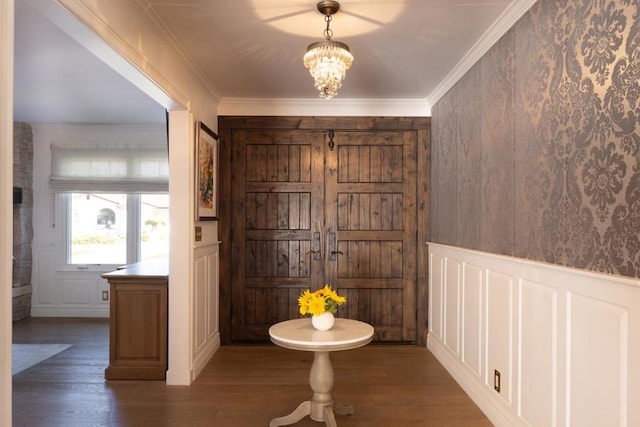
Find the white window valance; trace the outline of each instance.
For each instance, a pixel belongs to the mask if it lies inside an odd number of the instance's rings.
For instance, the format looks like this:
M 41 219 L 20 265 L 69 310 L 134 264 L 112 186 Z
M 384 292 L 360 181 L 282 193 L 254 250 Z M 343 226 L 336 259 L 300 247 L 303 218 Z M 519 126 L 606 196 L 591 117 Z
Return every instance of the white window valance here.
M 70 148 L 51 145 L 51 173 L 49 181 L 50 188 L 54 192 L 102 192 L 135 193 L 167 192 L 169 172 L 167 149 L 134 149 Z

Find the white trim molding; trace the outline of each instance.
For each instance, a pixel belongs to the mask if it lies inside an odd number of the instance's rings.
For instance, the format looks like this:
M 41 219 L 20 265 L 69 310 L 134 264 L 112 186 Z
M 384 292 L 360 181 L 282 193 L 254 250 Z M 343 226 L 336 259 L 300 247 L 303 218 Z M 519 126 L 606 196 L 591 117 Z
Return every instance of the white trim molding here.
M 218 116 L 364 116 L 413 117 L 427 117 L 431 116 L 431 109 L 427 101 L 423 99 L 333 99 L 329 100 L 319 99 L 274 99 L 252 98 L 223 98 L 218 107 Z
M 12 334 L 12 263 L 13 245 L 12 241 L 13 231 L 13 195 L 12 191 L 13 175 L 13 95 L 14 43 L 14 0 L 1 0 L 0 5 L 0 91 L 1 95 L 0 100 L 0 236 L 0 301 L 0 425 L 10 426 L 12 422 L 12 364 L 11 360 Z
M 427 345 L 430 350 L 496 426 L 640 426 L 640 407 L 636 403 L 640 390 L 640 304 L 640 280 L 436 244 L 429 242 L 429 329 Z
M 61 308 L 32 308 L 31 315 L 33 317 L 69 318 L 109 318 L 109 307 L 100 309 L 92 308 L 67 308 L 63 307 Z

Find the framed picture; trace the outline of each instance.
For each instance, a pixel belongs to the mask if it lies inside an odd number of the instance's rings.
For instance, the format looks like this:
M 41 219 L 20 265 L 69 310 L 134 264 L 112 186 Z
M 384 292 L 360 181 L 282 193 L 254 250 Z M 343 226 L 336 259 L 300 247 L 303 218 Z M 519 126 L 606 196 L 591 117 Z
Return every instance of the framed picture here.
M 218 136 L 202 122 L 198 121 L 196 124 L 196 197 L 196 220 L 212 220 L 217 218 L 218 178 Z

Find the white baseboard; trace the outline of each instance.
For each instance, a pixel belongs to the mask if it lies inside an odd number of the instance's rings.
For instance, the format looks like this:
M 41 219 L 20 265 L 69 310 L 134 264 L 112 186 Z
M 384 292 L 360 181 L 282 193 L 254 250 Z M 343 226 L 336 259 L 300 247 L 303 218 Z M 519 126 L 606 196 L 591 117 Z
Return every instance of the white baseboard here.
M 109 308 L 80 308 L 76 309 L 72 308 L 44 308 L 32 307 L 31 314 L 32 317 L 56 317 L 85 318 L 109 318 Z
M 220 347 L 221 344 L 220 339 L 220 334 L 216 333 L 207 343 L 203 345 L 202 349 L 196 356 L 195 354 L 191 371 L 191 381 L 194 381 L 204 368 L 211 358 Z

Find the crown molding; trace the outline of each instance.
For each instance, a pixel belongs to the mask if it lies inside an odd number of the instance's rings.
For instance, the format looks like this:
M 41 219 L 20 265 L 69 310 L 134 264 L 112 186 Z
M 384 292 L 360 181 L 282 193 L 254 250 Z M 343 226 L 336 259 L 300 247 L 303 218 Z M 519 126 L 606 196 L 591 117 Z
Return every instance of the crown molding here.
M 509 29 L 513 27 L 518 20 L 538 1 L 536 0 L 514 0 L 472 47 L 467 53 L 431 93 L 427 96 L 427 100 L 430 106 L 433 106 L 448 90 L 452 88 L 455 84 Z
M 237 116 L 241 115 L 248 116 L 276 115 L 315 116 L 372 116 L 427 117 L 431 115 L 430 104 L 424 99 L 333 99 L 329 100 L 319 99 L 279 99 L 257 98 L 223 98 L 218 106 L 218 116 Z
M 178 55 L 195 75 L 197 75 L 200 81 L 207 89 L 215 100 L 219 101 L 222 97 L 220 93 L 210 82 L 203 71 L 198 67 L 193 59 L 160 17 L 151 4 L 145 0 L 131 0 L 131 4 L 141 18 L 147 21 L 150 29 L 154 31 L 159 38 L 171 46 L 172 50 L 178 54 Z

